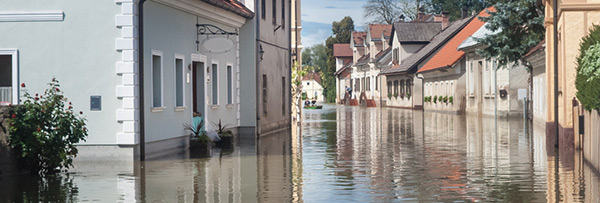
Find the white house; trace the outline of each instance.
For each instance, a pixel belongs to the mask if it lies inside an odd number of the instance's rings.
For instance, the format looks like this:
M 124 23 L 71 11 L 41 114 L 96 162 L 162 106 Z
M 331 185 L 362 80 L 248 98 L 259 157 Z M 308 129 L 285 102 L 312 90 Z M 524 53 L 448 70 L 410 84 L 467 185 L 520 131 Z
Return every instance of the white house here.
M 302 78 L 302 90 L 303 92 L 309 100 L 315 100 L 318 102 L 324 102 L 323 88 L 320 76 L 316 73 L 309 73 Z
M 237 131 L 248 129 L 253 132 L 259 123 L 256 118 L 257 96 L 245 97 L 249 93 L 255 96 L 264 76 L 241 77 L 248 72 L 257 72 L 260 51 L 267 53 L 264 58 L 277 57 L 277 63 L 265 68 L 280 67 L 280 75 L 285 75 L 289 62 L 289 49 L 274 51 L 266 44 L 258 44 L 256 39 L 257 21 L 253 11 L 260 6 L 251 1 L 244 4 L 234 0 L 180 0 L 176 1 L 156 0 L 75 1 L 69 2 L 50 0 L 33 3 L 16 0 L 9 0 L 0 2 L 0 32 L 5 33 L 0 43 L 0 73 L 12 75 L 10 83 L 2 82 L 3 89 L 10 89 L 10 103 L 19 104 L 19 83 L 25 83 L 31 92 L 41 92 L 53 76 L 58 79 L 65 94 L 73 103 L 76 111 L 83 111 L 88 121 L 89 136 L 86 142 L 79 144 L 80 156 L 75 160 L 130 160 L 157 157 L 186 148 L 188 133 L 183 128 L 183 124 L 191 122 L 193 112 L 200 112 L 208 120 L 207 124 L 221 121 Z M 289 5 L 283 4 L 273 10 L 273 23 L 262 29 L 277 33 L 276 41 L 268 44 L 289 44 Z M 271 85 L 282 87 L 270 95 L 281 94 L 289 83 L 288 77 L 273 77 Z M 286 120 L 289 113 L 281 108 L 280 113 L 272 119 Z M 286 31 L 277 31 L 278 25 L 285 26 Z M 278 100 L 285 106 L 286 97 Z M 273 38 L 266 35 L 260 38 Z
M 465 82 L 466 90 L 465 110 L 467 114 L 493 116 L 497 112 L 499 117 L 516 116 L 522 116 L 524 107 L 523 98 L 519 98 L 519 90 L 522 97 L 527 96 L 527 87 L 529 74 L 524 66 L 517 66 L 509 65 L 509 67 L 498 67 L 496 60 L 487 60 L 477 54 L 476 50 L 485 46 L 476 42 L 475 38 L 482 38 L 486 35 L 493 34 L 493 32 L 487 29 L 485 24 L 479 28 L 475 33 L 459 45 L 458 49 L 465 52 L 466 73 Z

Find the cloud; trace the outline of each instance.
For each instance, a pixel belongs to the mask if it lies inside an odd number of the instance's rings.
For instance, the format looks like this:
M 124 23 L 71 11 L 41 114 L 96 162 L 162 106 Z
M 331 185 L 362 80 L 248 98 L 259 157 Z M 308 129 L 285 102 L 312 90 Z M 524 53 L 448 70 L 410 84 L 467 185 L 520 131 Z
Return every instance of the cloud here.
M 338 7 L 332 6 L 326 6 L 323 8 L 330 9 L 335 9 Z
M 331 24 L 307 21 L 302 20 L 302 28 L 303 26 L 302 35 L 302 43 L 304 47 L 309 47 L 317 44 L 321 44 L 324 43 L 327 38 L 332 35 L 331 28 Z
M 355 23 L 355 25 L 360 25 L 364 23 L 363 15 L 362 11 L 362 7 L 367 0 L 356 0 L 344 1 L 343 3 L 339 0 L 302 0 L 302 18 L 307 21 L 323 23 L 330 24 L 334 21 L 339 21 L 346 16 L 351 16 Z M 307 14 L 306 16 L 303 14 Z

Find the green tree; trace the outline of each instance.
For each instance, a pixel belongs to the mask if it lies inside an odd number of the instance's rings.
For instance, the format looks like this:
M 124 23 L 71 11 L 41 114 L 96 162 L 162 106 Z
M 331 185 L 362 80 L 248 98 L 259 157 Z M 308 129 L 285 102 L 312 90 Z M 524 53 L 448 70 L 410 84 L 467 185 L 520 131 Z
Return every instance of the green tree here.
M 312 48 L 310 47 L 306 47 L 308 48 L 303 49 L 302 54 L 302 65 L 311 65 L 312 63 Z
M 579 55 L 577 58 L 577 74 L 575 84 L 577 91 L 576 95 L 587 111 L 596 110 L 600 110 L 600 88 L 598 88 L 600 85 L 600 26 L 594 25 L 590 30 L 588 35 L 586 37 L 582 38 L 579 51 Z
M 487 46 L 477 52 L 487 59 L 497 59 L 499 67 L 505 67 L 510 63 L 517 65 L 522 63 L 520 60 L 528 51 L 532 47 L 536 45 L 543 40 L 545 36 L 544 17 L 544 5 L 535 0 L 500 0 L 494 5 L 496 12 L 489 12 L 491 16 L 485 17 L 480 17 L 481 21 L 487 22 L 486 28 L 497 33 L 486 36 L 476 40 L 481 43 Z M 528 68 L 531 65 L 525 64 Z
M 462 10 L 466 8 L 467 15 L 470 16 L 473 11 L 477 13 L 486 8 L 492 5 L 496 1 L 492 0 L 428 0 L 425 4 L 424 10 L 425 10 L 431 13 L 436 13 L 438 14 L 442 12 L 449 12 L 449 17 L 451 21 L 453 21 L 462 18 Z
M 320 72 L 321 78 L 324 85 L 324 94 L 327 102 L 335 102 L 336 95 L 335 80 L 335 59 L 333 56 L 333 45 L 339 43 L 350 43 L 351 38 L 351 34 L 354 30 L 354 22 L 351 17 L 347 16 L 340 21 L 334 21 L 332 24 L 332 29 L 333 35 L 329 37 L 326 41 L 326 45 L 327 64 L 325 69 Z

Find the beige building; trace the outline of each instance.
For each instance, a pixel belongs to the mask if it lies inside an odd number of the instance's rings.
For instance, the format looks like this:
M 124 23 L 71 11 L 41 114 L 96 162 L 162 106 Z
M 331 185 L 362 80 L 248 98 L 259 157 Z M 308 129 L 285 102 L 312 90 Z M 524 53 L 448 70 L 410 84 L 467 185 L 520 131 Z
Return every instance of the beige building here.
M 546 134 L 551 135 L 558 133 L 559 139 L 559 147 L 564 148 L 571 149 L 575 147 L 574 141 L 580 136 L 575 136 L 577 129 L 574 129 L 575 119 L 578 113 L 574 113 L 572 106 L 576 100 L 576 96 L 577 90 L 575 86 L 575 78 L 577 74 L 577 65 L 576 61 L 579 51 L 579 45 L 583 37 L 587 35 L 591 26 L 600 24 L 600 2 L 596 0 L 559 0 L 557 14 L 558 19 L 553 19 L 555 10 L 554 9 L 553 0 L 545 0 L 546 48 L 546 83 L 547 91 L 545 96 L 548 103 L 546 117 Z M 585 159 L 590 161 L 596 169 L 600 169 L 600 153 L 597 146 L 583 147 Z M 558 110 L 555 111 L 554 95 L 555 56 L 557 57 L 558 63 L 558 82 Z M 590 135 L 598 132 L 591 131 L 587 131 L 585 137 L 586 142 L 593 140 L 598 140 L 598 135 Z M 557 23 L 557 46 L 554 46 L 554 23 Z M 596 126 L 600 123 L 588 123 L 588 127 L 592 126 Z M 558 121 L 555 120 L 555 113 L 558 113 Z M 584 146 L 590 143 L 583 143 Z M 556 49 L 557 55 L 554 54 Z
M 496 60 L 487 60 L 476 53 L 477 50 L 483 48 L 484 45 L 476 42 L 476 38 L 482 38 L 490 34 L 495 34 L 484 25 L 465 41 L 457 48 L 465 52 L 466 67 L 466 106 L 465 110 L 467 114 L 476 115 L 494 116 L 496 114 L 501 117 L 515 117 L 522 116 L 524 108 L 524 100 L 527 95 L 527 82 L 529 74 L 524 66 L 516 66 L 510 65 L 507 67 L 498 67 Z

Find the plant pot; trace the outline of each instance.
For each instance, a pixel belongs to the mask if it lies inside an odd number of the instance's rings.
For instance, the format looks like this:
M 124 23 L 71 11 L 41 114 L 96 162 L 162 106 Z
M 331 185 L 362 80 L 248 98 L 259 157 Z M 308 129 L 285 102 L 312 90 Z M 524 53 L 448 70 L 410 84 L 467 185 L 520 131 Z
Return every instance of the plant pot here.
M 191 137 L 193 138 L 190 138 L 190 144 L 189 148 L 190 152 L 190 157 L 193 158 L 197 158 L 210 157 L 211 153 L 210 154 L 213 145 L 215 144 L 210 141 L 209 141 L 195 137 Z
M 233 148 L 234 141 L 233 137 L 234 138 L 232 134 L 228 133 L 223 133 L 225 134 L 219 134 L 220 140 L 216 142 L 216 146 L 220 147 L 221 148 Z

